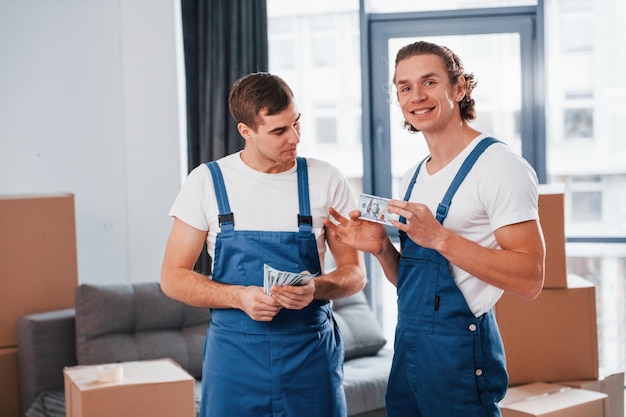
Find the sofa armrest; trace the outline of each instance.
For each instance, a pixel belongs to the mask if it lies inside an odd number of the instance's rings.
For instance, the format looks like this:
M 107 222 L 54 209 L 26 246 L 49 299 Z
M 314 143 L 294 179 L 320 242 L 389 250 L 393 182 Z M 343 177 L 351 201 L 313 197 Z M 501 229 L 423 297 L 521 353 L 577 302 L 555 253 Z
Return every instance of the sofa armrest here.
M 17 324 L 18 363 L 19 367 L 20 391 L 22 414 L 26 411 L 35 400 L 38 394 L 49 389 L 64 389 L 63 367 L 76 365 L 75 330 L 75 309 L 66 309 L 26 315 L 19 318 Z

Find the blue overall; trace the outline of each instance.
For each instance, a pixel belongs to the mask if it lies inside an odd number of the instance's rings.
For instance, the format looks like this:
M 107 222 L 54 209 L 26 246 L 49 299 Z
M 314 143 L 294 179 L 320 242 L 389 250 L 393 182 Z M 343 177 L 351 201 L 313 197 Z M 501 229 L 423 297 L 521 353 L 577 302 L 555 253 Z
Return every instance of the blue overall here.
M 419 246 L 407 237 L 406 232 L 400 232 L 401 250 L 397 284 L 398 306 L 398 321 L 395 338 L 394 357 L 386 397 L 387 417 L 493 417 L 501 415 L 497 403 L 504 396 L 508 383 L 503 346 L 497 324 L 491 310 L 478 318 L 471 312 L 463 295 L 454 281 L 448 261 L 437 251 Z M 436 218 L 442 225 L 446 217 L 454 194 L 477 159 L 487 147 L 497 141 L 492 138 L 486 138 L 478 144 L 464 162 L 437 209 Z M 423 161 L 418 167 L 409 186 L 404 199 L 408 201 Z
M 203 365 L 203 377 L 201 417 L 307 417 L 342 417 L 346 415 L 346 403 L 342 386 L 343 374 L 343 344 L 332 316 L 329 301 L 315 300 L 302 310 L 283 309 L 269 322 L 254 321 L 239 309 L 213 309 L 211 323 L 207 335 Z M 220 232 L 216 238 L 213 275 L 212 280 L 228 284 L 263 287 L 264 264 L 286 271 L 320 273 L 320 263 L 310 213 L 307 166 L 305 158 L 297 159 L 298 191 L 299 197 L 298 232 L 234 231 L 234 216 L 231 212 L 221 170 L 216 162 L 207 163 L 212 175 L 219 208 Z

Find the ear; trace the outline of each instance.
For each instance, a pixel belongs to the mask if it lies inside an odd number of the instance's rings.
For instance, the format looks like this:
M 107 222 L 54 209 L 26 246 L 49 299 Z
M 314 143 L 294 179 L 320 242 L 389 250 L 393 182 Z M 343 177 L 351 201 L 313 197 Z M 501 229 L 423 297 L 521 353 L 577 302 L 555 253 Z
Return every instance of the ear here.
M 466 94 L 466 87 L 467 83 L 465 77 L 461 76 L 459 76 L 457 80 L 456 87 L 456 102 L 461 102 L 465 96 Z
M 243 138 L 244 139 L 246 140 L 250 138 L 250 133 L 252 130 L 250 127 L 245 124 L 241 122 L 237 124 L 237 127 L 238 131 Z

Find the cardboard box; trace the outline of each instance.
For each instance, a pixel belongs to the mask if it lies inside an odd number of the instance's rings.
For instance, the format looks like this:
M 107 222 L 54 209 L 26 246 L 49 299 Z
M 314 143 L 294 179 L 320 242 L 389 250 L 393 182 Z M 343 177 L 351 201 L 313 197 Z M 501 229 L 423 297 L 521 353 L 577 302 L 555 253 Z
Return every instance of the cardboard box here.
M 607 395 L 602 393 L 568 387 L 562 385 L 541 383 L 535 383 L 518 387 L 510 388 L 500 404 L 503 417 L 603 417 L 605 412 Z
M 20 417 L 20 403 L 18 377 L 18 369 L 17 348 L 9 348 L 7 349 L 0 349 L 0 417 Z
M 510 386 L 534 382 L 557 382 L 571 380 L 598 379 L 598 346 L 595 287 L 592 283 L 572 274 L 568 278 L 568 289 L 544 289 L 534 301 L 528 301 L 506 292 L 494 308 L 504 344 Z
M 616 373 L 607 376 L 601 375 L 599 379 L 595 380 L 569 381 L 562 382 L 562 385 L 604 393 L 608 395 L 608 409 L 606 410 L 605 417 L 624 417 L 625 412 L 624 395 L 624 372 Z
M 111 382 L 102 382 L 98 381 L 99 365 L 64 368 L 66 417 L 195 417 L 194 380 L 191 376 L 170 359 L 147 361 L 125 362 L 120 364 L 124 370 L 122 380 Z
M 544 288 L 567 288 L 566 246 L 564 208 L 564 191 L 565 189 L 563 185 L 540 185 L 539 190 L 538 204 L 539 218 L 544 236 L 546 248 Z
M 567 387 L 563 385 L 541 382 L 534 382 L 536 383 L 525 384 L 508 388 L 505 396 L 500 403 L 500 406 L 502 406 L 514 403 L 544 395 L 552 394 L 566 389 Z
M 22 315 L 56 309 L 69 308 L 74 307 L 74 292 L 78 282 L 74 196 L 70 194 L 55 194 L 53 195 L 21 196 L 0 196 L 0 253 L 2 258 L 0 268 L 0 347 L 13 347 L 17 346 L 16 321 Z

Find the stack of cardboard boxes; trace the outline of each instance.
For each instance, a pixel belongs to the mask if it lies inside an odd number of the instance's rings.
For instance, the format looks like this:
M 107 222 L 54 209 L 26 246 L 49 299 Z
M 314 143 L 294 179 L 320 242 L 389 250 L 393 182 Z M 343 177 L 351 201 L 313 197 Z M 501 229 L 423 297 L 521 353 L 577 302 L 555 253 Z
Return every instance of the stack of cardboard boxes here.
M 19 392 L 19 362 L 17 340 L 17 321 L 22 315 L 75 307 L 75 291 L 78 284 L 77 250 L 74 199 L 73 194 L 53 194 L 49 195 L 14 195 L 0 196 L 0 417 L 22 417 L 30 404 L 21 404 Z M 179 417 L 195 415 L 193 378 L 176 364 L 167 359 L 141 362 L 123 363 L 125 374 L 120 381 L 100 382 L 94 375 L 99 366 L 75 367 L 67 368 L 58 378 L 63 379 L 65 375 L 67 405 L 66 410 L 68 416 L 175 416 Z
M 20 417 L 17 336 L 17 319 L 22 315 L 50 310 L 74 307 L 74 292 L 77 285 L 77 259 L 74 196 L 70 194 L 56 194 L 52 195 L 0 196 L 0 417 Z
M 566 265 L 564 218 L 564 188 L 542 188 L 539 199 L 539 216 L 546 244 L 546 258 L 544 287 L 540 295 L 534 300 L 529 302 L 506 292 L 496 306 L 495 312 L 503 338 L 509 374 L 509 391 L 501 404 L 504 417 L 524 416 L 547 416 L 624 417 L 624 372 L 608 375 L 599 375 L 596 303 L 595 285 L 578 276 L 568 275 Z

